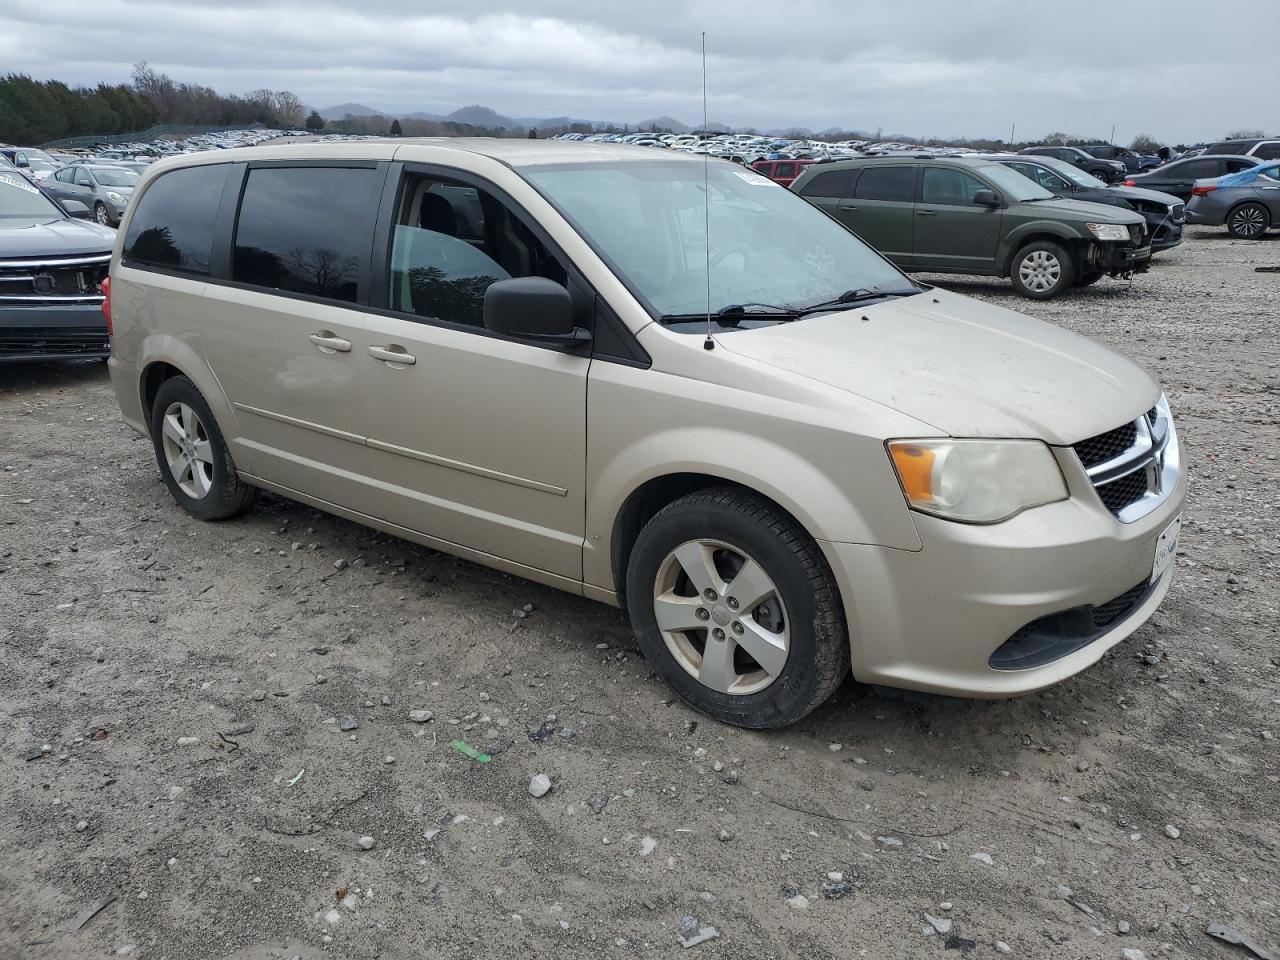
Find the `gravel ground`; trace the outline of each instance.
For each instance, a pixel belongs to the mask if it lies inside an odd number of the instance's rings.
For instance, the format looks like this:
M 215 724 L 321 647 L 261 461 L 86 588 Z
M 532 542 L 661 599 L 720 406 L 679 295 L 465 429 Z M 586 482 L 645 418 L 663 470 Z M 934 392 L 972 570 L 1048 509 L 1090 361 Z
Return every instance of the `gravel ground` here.
M 767 734 L 726 728 L 686 710 L 647 670 L 618 612 L 399 541 L 271 496 L 233 522 L 205 525 L 180 512 L 159 481 L 149 445 L 120 424 L 102 364 L 42 364 L 0 371 L 0 957 L 287 958 L 676 956 L 682 916 L 720 931 L 687 955 L 712 958 L 998 956 L 1077 958 L 1245 958 L 1202 932 L 1220 919 L 1280 948 L 1280 649 L 1277 645 L 1278 471 L 1280 344 L 1274 317 L 1280 276 L 1253 268 L 1280 263 L 1280 237 L 1236 243 L 1217 230 L 1198 232 L 1130 286 L 1110 280 L 1045 305 L 1019 300 L 1005 282 L 947 278 L 947 286 L 1040 316 L 1114 345 L 1160 373 L 1188 446 L 1192 486 L 1174 588 L 1153 621 L 1087 673 L 1043 694 L 1005 702 L 973 702 L 846 685 L 828 705 L 791 730 Z M 456 738 L 492 753 L 485 765 L 450 748 Z M 550 793 L 530 796 L 534 775 L 550 777 Z

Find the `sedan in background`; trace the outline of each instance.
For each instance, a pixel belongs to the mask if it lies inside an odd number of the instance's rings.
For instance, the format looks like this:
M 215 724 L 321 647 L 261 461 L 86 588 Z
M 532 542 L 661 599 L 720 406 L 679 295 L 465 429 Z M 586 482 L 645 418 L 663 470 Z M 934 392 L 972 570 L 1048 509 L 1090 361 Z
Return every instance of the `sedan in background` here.
M 1214 178 L 1254 167 L 1264 162 L 1253 157 L 1238 155 L 1202 155 L 1174 161 L 1148 173 L 1131 175 L 1123 181 L 1125 186 L 1140 187 L 1173 195 L 1186 202 L 1191 199 L 1193 188 L 1197 180 Z
M 114 165 L 80 164 L 62 168 L 43 184 L 45 191 L 59 200 L 76 200 L 90 208 L 96 221 L 105 226 L 117 226 L 140 177 L 134 171 Z
M 1051 157 L 996 154 L 985 158 L 1005 165 L 1028 177 L 1059 198 L 1080 200 L 1117 206 L 1140 213 L 1146 221 L 1153 254 L 1180 245 L 1182 238 L 1185 204 L 1176 196 L 1142 188 L 1108 185 L 1071 164 Z
M 1217 178 L 1199 182 L 1194 186 L 1191 201 L 1187 209 L 1187 221 L 1202 225 L 1225 225 L 1232 236 L 1241 239 L 1255 239 L 1262 236 L 1269 227 L 1280 226 L 1280 163 L 1271 162 Z
M 1041 146 L 1024 148 L 1018 152 L 1022 155 L 1052 157 L 1071 164 L 1105 182 L 1112 182 L 1122 179 L 1127 173 L 1125 164 L 1116 160 L 1097 158 L 1079 147 L 1067 146 Z

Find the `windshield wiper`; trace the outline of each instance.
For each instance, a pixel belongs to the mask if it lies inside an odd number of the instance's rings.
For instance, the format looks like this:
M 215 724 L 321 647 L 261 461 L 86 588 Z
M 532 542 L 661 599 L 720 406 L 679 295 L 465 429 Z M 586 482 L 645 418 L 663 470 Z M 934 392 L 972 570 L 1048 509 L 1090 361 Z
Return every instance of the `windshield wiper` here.
M 832 300 L 825 301 L 805 307 L 797 312 L 797 316 L 803 316 L 822 311 L 851 306 L 871 300 L 912 296 L 923 291 L 918 287 L 902 288 L 879 289 L 871 288 L 859 288 L 848 290 Z
M 745 317 L 776 317 L 786 319 L 793 319 L 802 315 L 802 311 L 792 306 L 751 302 L 739 304 L 729 304 L 714 311 L 710 314 L 721 326 L 734 327 Z M 660 318 L 662 322 L 683 322 L 700 320 L 708 317 L 706 312 L 679 314 L 665 314 Z

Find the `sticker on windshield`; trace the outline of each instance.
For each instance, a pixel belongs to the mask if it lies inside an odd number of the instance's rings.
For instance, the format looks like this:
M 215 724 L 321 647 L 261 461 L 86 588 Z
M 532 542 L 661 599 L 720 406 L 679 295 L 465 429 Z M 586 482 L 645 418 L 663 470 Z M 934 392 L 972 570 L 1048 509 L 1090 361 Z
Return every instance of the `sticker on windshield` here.
M 733 173 L 745 182 L 752 185 L 772 185 L 775 182 L 760 174 L 750 171 L 735 170 Z
M 14 178 L 10 175 L 4 174 L 0 174 L 0 183 L 1 183 L 21 189 L 33 194 L 39 194 L 40 191 L 23 180 Z

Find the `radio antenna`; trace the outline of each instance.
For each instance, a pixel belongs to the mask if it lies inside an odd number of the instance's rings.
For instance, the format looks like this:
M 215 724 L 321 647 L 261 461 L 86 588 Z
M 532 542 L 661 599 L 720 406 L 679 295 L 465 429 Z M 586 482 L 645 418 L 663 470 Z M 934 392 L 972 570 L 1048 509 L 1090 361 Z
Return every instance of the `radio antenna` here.
M 706 338 L 704 342 L 704 350 L 713 350 L 715 345 L 712 335 L 711 290 L 710 211 L 709 176 L 709 154 L 706 145 L 708 126 L 706 74 L 706 34 L 704 30 L 701 34 L 703 120 L 702 138 L 703 142 L 704 176 L 704 214 L 706 269 Z

